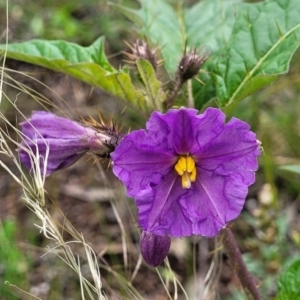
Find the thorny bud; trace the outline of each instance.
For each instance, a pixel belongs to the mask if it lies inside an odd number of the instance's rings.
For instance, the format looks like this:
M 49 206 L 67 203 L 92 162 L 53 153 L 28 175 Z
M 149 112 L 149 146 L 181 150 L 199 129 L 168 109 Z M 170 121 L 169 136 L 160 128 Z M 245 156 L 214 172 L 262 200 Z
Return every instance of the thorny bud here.
M 171 108 L 175 101 L 177 95 L 184 83 L 198 74 L 202 65 L 205 63 L 209 56 L 208 50 L 198 55 L 198 50 L 195 48 L 187 54 L 185 49 L 183 56 L 180 61 L 176 71 L 175 76 L 174 88 L 165 101 L 164 104 L 165 109 Z
M 130 48 L 132 52 L 133 53 L 124 52 L 125 55 L 130 59 L 129 63 L 135 63 L 135 61 L 139 58 L 145 59 L 146 60 L 150 62 L 154 69 L 156 71 L 158 64 L 157 58 L 156 57 L 156 53 L 157 49 L 150 49 L 147 43 L 147 42 L 140 40 L 136 40 L 136 41 L 132 46 L 128 43 L 126 43 Z
M 97 133 L 93 136 L 89 137 L 88 142 L 89 151 L 101 157 L 109 157 L 109 154 L 114 151 L 115 145 L 116 147 L 118 143 L 116 138 L 108 136 L 102 133 Z
M 81 119 L 82 123 L 91 128 L 95 130 L 94 135 L 90 136 L 87 141 L 88 143 L 89 151 L 101 157 L 110 157 L 110 153 L 114 151 L 115 148 L 119 143 L 122 137 L 117 127 L 111 119 L 110 122 L 105 122 L 100 112 L 98 114 L 99 120 L 95 120 L 94 118 L 90 117 L 87 119 Z
M 178 67 L 176 73 L 176 79 L 183 83 L 188 80 L 191 79 L 198 74 L 201 67 L 206 61 L 208 59 L 209 53 L 204 51 L 201 55 L 197 53 L 197 49 L 193 49 L 187 54 L 185 53 L 181 59 Z
M 167 235 L 162 235 L 160 236 L 152 234 L 151 232 L 143 231 L 140 238 L 140 245 L 141 253 L 146 263 L 153 267 L 155 267 L 161 264 L 167 255 L 170 248 L 171 242 L 171 238 Z

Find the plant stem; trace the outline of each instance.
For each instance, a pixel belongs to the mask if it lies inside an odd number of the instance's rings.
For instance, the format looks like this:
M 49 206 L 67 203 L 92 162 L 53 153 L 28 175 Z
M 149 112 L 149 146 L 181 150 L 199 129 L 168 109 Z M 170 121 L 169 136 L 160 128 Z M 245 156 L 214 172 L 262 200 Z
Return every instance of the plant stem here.
M 164 103 L 164 107 L 166 111 L 167 110 L 172 107 L 172 106 L 174 103 L 178 93 L 181 88 L 183 84 L 183 82 L 181 81 L 179 81 L 175 83 L 175 87 L 174 89 L 167 98 Z
M 249 272 L 242 258 L 242 256 L 235 239 L 233 234 L 230 228 L 226 227 L 223 231 L 223 244 L 230 262 L 233 269 L 237 274 L 243 287 L 252 295 L 254 300 L 263 300 L 257 288 L 253 278 Z
M 187 105 L 189 108 L 193 108 L 195 107 L 194 102 L 192 87 L 192 81 L 191 79 L 187 81 L 187 85 L 188 97 L 188 101 Z

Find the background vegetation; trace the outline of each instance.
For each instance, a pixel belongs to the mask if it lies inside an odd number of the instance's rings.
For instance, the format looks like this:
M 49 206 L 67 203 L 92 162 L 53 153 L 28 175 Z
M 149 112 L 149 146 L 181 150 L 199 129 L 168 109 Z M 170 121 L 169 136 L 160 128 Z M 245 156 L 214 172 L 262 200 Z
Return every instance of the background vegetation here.
M 265 299 L 273 299 L 277 290 L 278 277 L 292 262 L 299 258 L 300 248 L 300 186 L 299 182 L 300 154 L 300 54 L 298 50 L 292 59 L 290 72 L 262 90 L 248 97 L 233 110 L 231 114 L 248 122 L 262 142 L 264 155 L 260 158 L 260 167 L 255 184 L 251 187 L 243 213 L 232 226 L 244 254 L 244 258 L 260 286 Z M 173 296 L 175 288 L 171 283 L 173 274 L 160 267 L 162 279 L 168 283 L 164 286 L 156 271 L 141 263 L 139 255 L 137 225 L 134 221 L 135 210 L 132 200 L 125 199 L 124 191 L 119 183 L 107 169 L 107 161 L 94 165 L 82 158 L 77 164 L 66 170 L 58 172 L 46 180 L 47 206 L 56 224 L 64 224 L 66 218 L 94 249 L 100 262 L 104 289 L 108 299 L 168 299 L 167 289 Z M 80 282 L 76 274 L 56 257 L 61 253 L 45 253 L 56 245 L 44 237 L 35 225 L 40 222 L 21 200 L 21 189 L 9 176 L 4 169 L 0 169 L 0 299 L 32 299 L 24 290 L 42 299 L 80 299 Z M 123 41 L 132 42 L 138 37 L 135 25 L 119 10 L 105 1 L 64 1 L 53 0 L 38 2 L 26 0 L 16 0 L 8 2 L 9 42 L 27 41 L 34 38 L 67 40 L 87 46 L 103 34 L 106 38 L 106 53 L 111 63 L 115 68 L 124 63 L 123 51 L 129 49 Z M 79 81 L 64 75 L 25 63 L 8 59 L 6 63 L 6 77 L 4 91 L 8 98 L 17 101 L 19 109 L 28 117 L 32 110 L 41 109 L 41 103 L 47 109 L 76 119 L 83 114 L 97 114 L 97 110 L 119 122 L 126 128 L 142 126 L 143 120 L 129 110 L 123 111 L 124 106 L 118 99 Z M 169 259 L 171 268 L 192 300 L 198 289 L 210 282 L 217 292 L 220 299 L 244 299 L 238 280 L 229 268 L 228 263 L 218 240 L 211 240 L 195 237 L 191 239 L 174 240 Z M 18 124 L 20 120 L 9 101 L 4 99 L 0 109 L 14 125 Z M 6 19 L 0 18 L 0 43 L 5 43 Z M 123 5 L 138 9 L 140 3 L 133 1 L 119 1 Z M 89 278 L 87 262 L 83 258 L 81 271 Z M 67 241 L 72 239 L 67 227 L 60 231 Z M 18 172 L 7 157 L 0 154 L 0 159 L 10 165 L 13 171 Z M 6 16 L 6 3 L 0 2 L 0 16 Z M 72 251 L 82 257 L 81 249 L 72 244 Z M 212 261 L 216 262 L 213 275 L 208 273 Z M 124 235 L 126 239 L 128 257 L 124 254 Z M 184 294 L 180 289 L 177 299 L 184 299 Z M 111 200 L 112 192 L 117 200 Z M 125 221 L 121 225 L 117 217 Z

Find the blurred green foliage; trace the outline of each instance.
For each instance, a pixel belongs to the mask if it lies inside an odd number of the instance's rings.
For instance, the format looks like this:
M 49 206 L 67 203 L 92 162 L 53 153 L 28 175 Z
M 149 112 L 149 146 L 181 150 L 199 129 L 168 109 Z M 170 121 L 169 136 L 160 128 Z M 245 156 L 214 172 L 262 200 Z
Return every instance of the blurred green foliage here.
M 258 173 L 255 193 L 256 208 L 242 215 L 250 229 L 243 235 L 244 257 L 250 271 L 254 273 L 261 282 L 261 288 L 266 299 L 271 299 L 277 288 L 277 280 L 281 271 L 299 255 L 300 243 L 300 238 L 297 212 L 300 206 L 299 200 L 300 193 L 299 170 L 295 165 L 300 165 L 300 90 L 299 86 L 300 78 L 300 53 L 296 52 L 295 56 L 291 63 L 292 68 L 288 75 L 277 80 L 274 84 L 263 90 L 249 96 L 231 111 L 230 115 L 238 117 L 250 123 L 253 131 L 257 132 L 258 139 L 262 141 L 263 153 L 260 162 L 262 167 Z M 66 0 L 60 1 L 54 0 L 44 1 L 42 6 L 39 2 L 19 0 L 9 2 L 10 42 L 25 41 L 33 38 L 48 39 L 62 39 L 78 43 L 82 45 L 88 45 L 101 35 L 106 35 L 108 54 L 112 54 L 124 49 L 123 39 L 133 39 L 137 37 L 136 25 L 130 24 L 121 11 L 110 5 L 105 1 L 94 1 L 84 2 L 77 0 L 71 2 Z M 1 277 L 5 279 L 0 284 L 0 292 L 12 300 L 11 289 L 3 283 L 6 280 L 25 289 L 28 283 L 24 271 L 30 267 L 30 263 L 15 245 L 17 239 L 15 235 L 17 229 L 15 223 L 11 221 L 5 221 L 0 228 L 0 265 Z M 51 294 L 55 300 L 63 292 L 58 277 L 52 283 Z M 266 183 L 269 188 L 269 202 L 263 202 L 260 196 L 256 200 L 256 195 L 262 191 Z M 139 8 L 137 1 L 114 1 L 114 4 L 119 4 L 133 8 Z M 232 299 L 245 299 L 235 291 Z M 1 14 L 4 15 L 5 3 L 1 1 L 0 6 Z M 206 73 L 200 76 L 209 80 L 211 76 Z M 201 105 L 210 99 L 200 99 Z M 4 29 L 4 18 L 1 18 L 0 23 Z M 208 95 L 209 90 L 199 96 Z M 201 84 L 194 82 L 198 89 Z M 291 207 L 294 213 L 290 212 Z
M 279 290 L 278 294 L 275 299 L 278 300 L 284 300 L 299 299 L 300 297 L 300 287 L 299 289 L 300 283 L 300 261 L 299 259 L 296 261 L 290 266 L 285 271 L 280 277 L 279 282 Z
M 62 39 L 80 44 L 85 46 L 90 44 L 97 38 L 103 35 L 108 37 L 108 40 L 113 51 L 117 51 L 124 47 L 123 40 L 127 38 L 129 33 L 124 29 L 128 28 L 128 22 L 126 18 L 120 11 L 116 10 L 105 0 L 96 0 L 86 1 L 76 0 L 72 1 L 64 0 L 60 1 L 54 0 L 47 0 L 40 2 L 25 0 L 8 1 L 9 26 L 10 30 L 10 42 L 30 40 L 35 38 L 46 39 Z M 115 3 L 120 3 L 136 7 L 138 2 L 135 0 L 126 0 L 124 1 L 112 1 Z M 6 2 L 1 0 L 0 7 L 1 16 L 5 16 Z M 5 29 L 5 17 L 0 20 L 1 27 Z
M 21 286 L 25 289 L 29 286 L 27 272 L 30 267 L 31 263 L 21 250 L 15 244 L 17 239 L 16 235 L 17 229 L 18 231 L 17 225 L 14 221 L 8 220 L 3 221 L 5 222 L 0 222 L 0 279 L 0 291 L 1 299 L 8 299 L 10 300 L 19 299 L 15 294 L 16 290 L 8 285 L 11 284 Z

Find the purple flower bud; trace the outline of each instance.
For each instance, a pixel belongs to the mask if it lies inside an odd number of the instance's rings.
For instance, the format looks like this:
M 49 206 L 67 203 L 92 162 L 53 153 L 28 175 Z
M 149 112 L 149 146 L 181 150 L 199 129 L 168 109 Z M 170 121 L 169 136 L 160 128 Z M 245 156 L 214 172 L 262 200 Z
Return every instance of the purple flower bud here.
M 114 150 L 114 146 L 111 142 L 111 136 L 104 131 L 102 132 L 90 127 L 86 127 L 78 123 L 65 118 L 59 117 L 51 113 L 42 111 L 37 111 L 32 114 L 31 118 L 21 123 L 21 127 L 24 138 L 19 149 L 20 160 L 27 168 L 32 169 L 32 160 L 29 154 L 30 149 L 36 156 L 37 152 L 40 157 L 40 168 L 43 169 L 46 165 L 46 174 L 48 175 L 55 171 L 69 166 L 76 162 L 79 158 L 89 151 L 101 156 L 107 156 Z
M 148 264 L 153 267 L 155 267 L 162 263 L 165 258 L 167 255 L 170 247 L 171 241 L 170 237 L 167 235 L 155 235 L 150 232 L 144 231 L 143 231 L 140 238 L 140 246 L 142 255 L 147 264 Z

